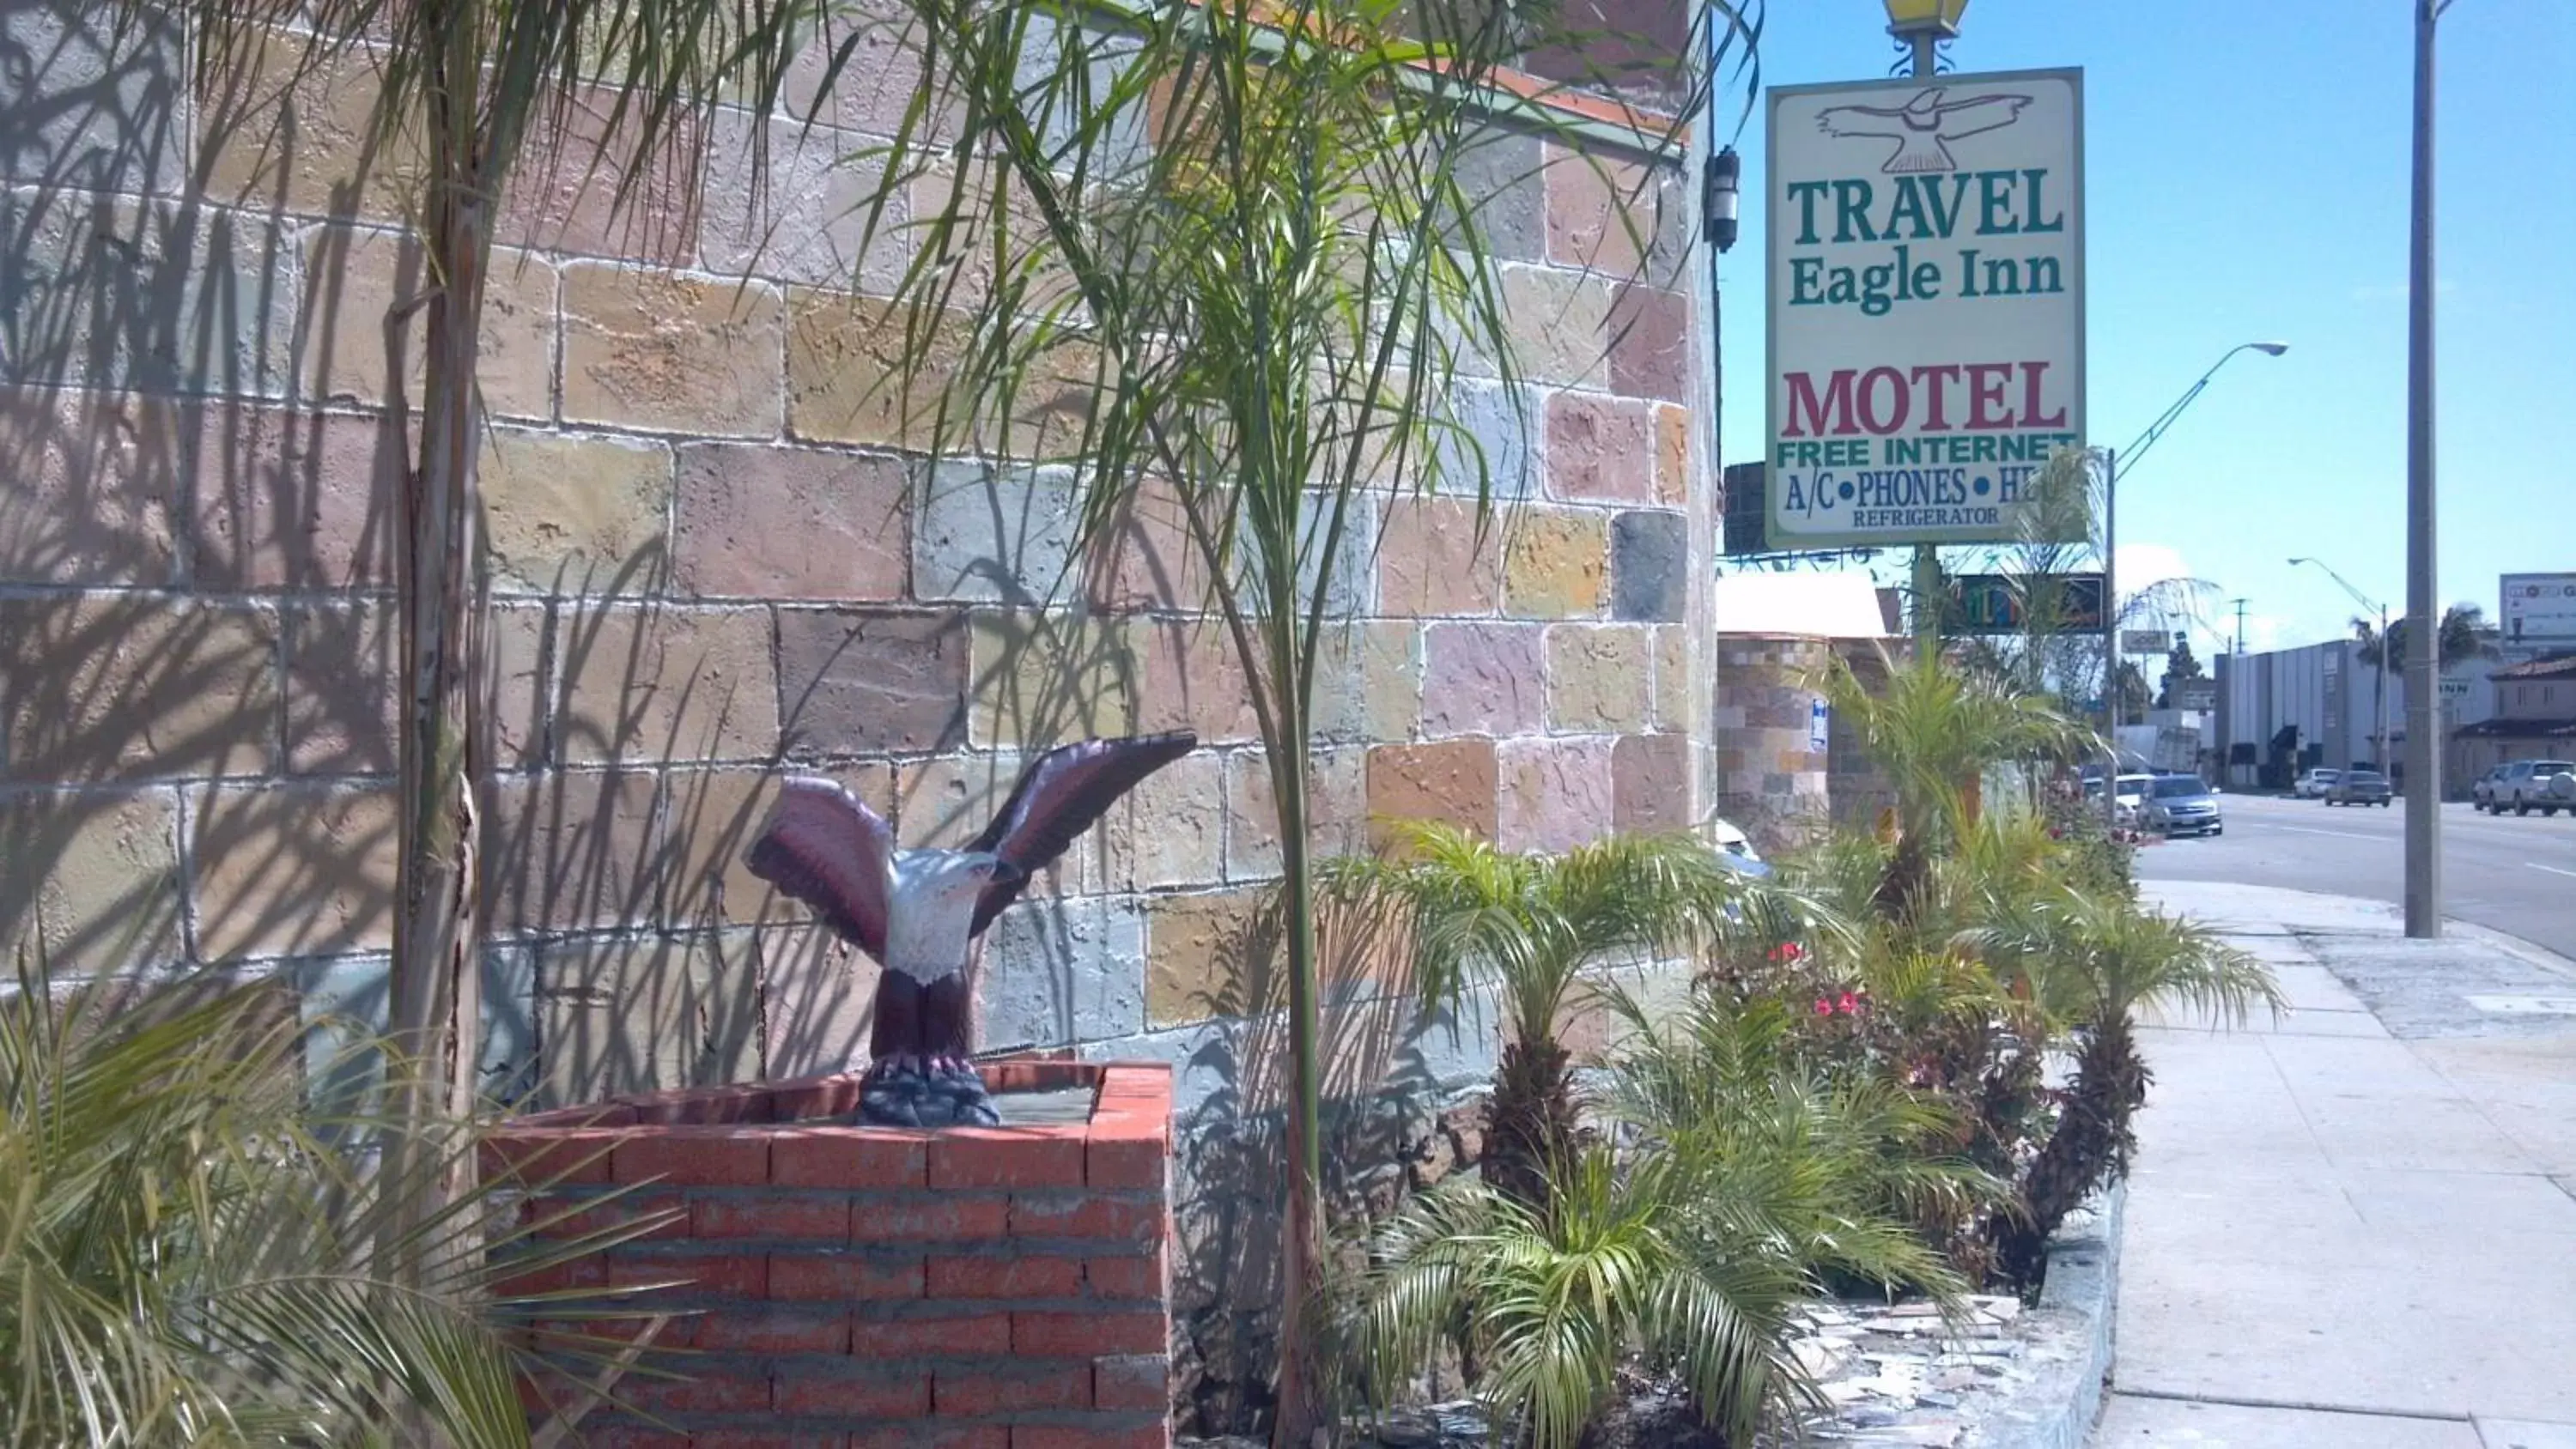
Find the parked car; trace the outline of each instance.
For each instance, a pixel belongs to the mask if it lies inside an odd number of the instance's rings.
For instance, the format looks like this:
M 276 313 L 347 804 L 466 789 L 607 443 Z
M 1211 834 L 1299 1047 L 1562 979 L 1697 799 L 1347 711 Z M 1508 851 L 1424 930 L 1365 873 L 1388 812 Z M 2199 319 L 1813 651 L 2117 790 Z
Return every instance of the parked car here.
M 2492 784 L 2487 807 L 2492 814 L 2510 809 L 2518 815 L 2527 815 L 2536 808 L 2548 817 L 2563 808 L 2576 813 L 2576 763 L 2562 760 L 2514 761 L 2503 767 L 2504 773 Z
M 2376 771 L 2356 769 L 2342 772 L 2328 788 L 2324 800 L 2329 805 L 2376 805 L 2384 807 L 2391 805 L 2393 796 L 2388 780 Z
M 2495 787 L 2510 769 L 2510 764 L 2499 764 L 2491 768 L 2471 784 L 2470 791 L 2473 810 L 2495 811 Z
M 2223 835 L 2223 820 L 2219 798 L 2198 775 L 2168 774 L 2154 777 L 2145 805 L 2145 826 L 2170 838 L 2187 835 Z
M 2307 799 L 2322 799 L 2341 774 L 2335 769 L 2313 768 L 2299 777 L 2293 788 L 2297 797 Z

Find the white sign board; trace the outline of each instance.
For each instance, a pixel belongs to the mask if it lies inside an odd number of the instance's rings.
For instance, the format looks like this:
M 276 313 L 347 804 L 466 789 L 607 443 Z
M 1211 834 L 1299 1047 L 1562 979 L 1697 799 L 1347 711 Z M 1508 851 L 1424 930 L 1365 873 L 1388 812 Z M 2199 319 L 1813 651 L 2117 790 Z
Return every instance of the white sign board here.
M 2503 640 L 2508 646 L 2529 641 L 2564 641 L 2576 644 L 2576 573 L 2510 574 L 2500 577 L 2501 606 L 2499 617 Z
M 2051 455 L 2084 439 L 2084 263 L 2081 70 L 2067 69 L 1771 89 L 1768 99 L 1768 488 L 1771 540 L 1823 547 L 2012 540 L 2021 497 Z
M 1808 747 L 1810 754 L 1829 754 L 1830 742 L 1829 707 L 1825 701 L 1818 699 L 1811 701 Z
M 2171 636 L 2161 629 L 2125 629 L 2120 632 L 2121 649 L 2124 654 L 2141 655 L 2169 654 L 2171 647 Z

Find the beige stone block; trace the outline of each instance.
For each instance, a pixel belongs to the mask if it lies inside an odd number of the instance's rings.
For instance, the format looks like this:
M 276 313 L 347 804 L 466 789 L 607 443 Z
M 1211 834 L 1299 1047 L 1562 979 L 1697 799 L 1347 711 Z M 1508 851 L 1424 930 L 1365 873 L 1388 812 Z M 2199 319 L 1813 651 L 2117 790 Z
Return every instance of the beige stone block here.
M 1669 507 L 1683 507 L 1688 503 L 1691 491 L 1690 463 L 1693 414 L 1689 408 L 1669 403 L 1659 403 L 1654 406 L 1654 421 L 1657 446 L 1654 479 L 1654 499 L 1658 504 Z
M 1688 627 L 1682 624 L 1653 625 L 1654 663 L 1654 728 L 1669 731 L 1694 733 L 1694 697 Z
M 786 381 L 789 430 L 798 439 L 889 446 L 929 454 L 970 436 L 962 420 L 943 417 L 942 406 L 967 338 L 968 322 L 961 314 L 944 314 L 928 328 L 908 370 L 905 363 L 910 315 L 892 303 L 833 291 L 789 290 Z
M 1352 741 L 1402 741 L 1414 738 L 1422 720 L 1424 666 L 1423 626 L 1404 620 L 1368 620 L 1332 626 L 1320 645 L 1313 728 L 1319 738 Z
M 390 310 L 421 295 L 429 285 L 425 253 L 410 234 L 333 226 L 314 229 L 306 243 L 307 278 L 304 309 L 297 322 L 308 387 L 321 399 L 374 404 L 390 397 L 384 323 Z M 487 278 L 476 364 L 476 381 L 488 414 L 544 420 L 554 416 L 554 367 L 557 325 L 557 277 L 554 267 L 519 249 L 494 248 Z M 415 312 L 402 340 L 404 396 L 416 408 L 423 400 L 426 318 Z
M 894 601 L 905 595 L 909 559 L 910 477 L 903 459 L 760 444 L 705 443 L 681 447 L 677 466 L 674 580 L 679 591 L 699 596 L 832 601 Z
M 1528 508 L 1513 511 L 1506 525 L 1504 610 L 1517 618 L 1599 618 L 1603 610 L 1607 591 L 1609 532 L 1607 515 L 1586 511 Z
M 155 585 L 177 582 L 179 559 L 176 527 L 191 468 L 187 453 L 196 424 L 191 410 L 162 400 L 23 387 L 0 387 L 0 581 L 49 585 L 92 584 Z
M 978 745 L 1043 746 L 1084 738 L 1123 735 L 1136 732 L 1140 670 L 1124 621 L 1069 616 L 977 611 L 970 620 L 969 739 Z
M 493 720 L 496 761 L 505 769 L 533 768 L 545 763 L 548 749 L 548 727 L 558 698 L 555 686 L 557 655 L 563 636 L 585 617 L 566 605 L 502 604 L 493 607 L 490 620 L 490 648 L 494 686 Z
M 780 738 L 771 615 L 766 608 L 698 609 L 608 607 L 566 614 L 554 633 L 562 686 L 553 726 L 556 752 L 565 761 L 584 763 L 623 759 L 766 759 L 775 753 Z
M 896 833 L 903 847 L 961 847 L 977 837 L 997 814 L 1036 753 L 1007 751 L 939 756 L 895 767 Z M 1103 822 L 1078 837 L 1062 858 L 1031 881 L 1025 894 L 1030 897 L 1095 894 L 1106 889 L 1111 869 L 1109 839 L 1126 828 L 1130 815 L 1125 808 L 1113 808 Z
M 1548 630 L 1548 727 L 1555 732 L 1624 733 L 1646 730 L 1650 722 L 1652 653 L 1648 625 L 1559 625 Z
M 1175 611 L 1197 610 L 1210 603 L 1204 556 L 1189 534 L 1186 510 L 1176 490 L 1167 482 L 1146 479 L 1130 492 L 1115 520 L 1101 532 L 1087 561 L 1088 596 L 1095 607 L 1107 609 Z
M 1584 155 L 1549 147 L 1545 179 L 1548 260 L 1563 266 L 1588 268 L 1622 278 L 1639 270 L 1654 239 L 1653 193 L 1647 188 L 1652 175 L 1646 165 L 1609 156 Z
M 1229 882 L 1254 882 L 1276 878 L 1283 868 L 1280 830 L 1274 786 L 1266 755 L 1260 750 L 1242 750 L 1226 756 L 1226 874 Z M 1366 848 L 1366 751 L 1356 748 L 1312 751 L 1309 758 L 1306 796 L 1310 847 L 1317 858 L 1352 853 Z
M 1406 498 L 1392 501 L 1378 546 L 1379 606 L 1382 613 L 1397 616 L 1479 615 L 1495 613 L 1502 599 L 1501 522 L 1492 516 L 1481 518 L 1472 500 L 1440 498 Z
M 551 1104 L 577 1104 L 623 1093 L 754 1080 L 763 1072 L 758 967 L 752 932 L 618 937 L 553 942 L 539 950 L 537 992 L 540 1040 L 545 1043 L 543 1097 Z
M 1367 751 L 1366 784 L 1371 847 L 1382 848 L 1393 839 L 1396 822 L 1427 821 L 1449 824 L 1491 839 L 1496 834 L 1498 774 L 1495 742 L 1477 737 L 1405 746 L 1379 746 Z
M 494 930 L 503 933 L 646 923 L 653 917 L 667 855 L 655 813 L 656 784 L 650 771 L 564 771 L 502 781 L 490 791 L 485 863 L 486 897 Z
M 1149 1026 L 1158 1028 L 1206 1019 L 1243 1015 L 1252 1007 L 1259 992 L 1260 963 L 1266 953 L 1255 929 L 1262 891 L 1246 888 L 1199 894 L 1157 896 L 1147 903 L 1146 1013 Z
M 0 947 L 12 962 L 40 959 L 56 973 L 87 973 L 172 962 L 182 954 L 177 798 L 159 790 L 132 794 L 22 794 L 0 801 L 0 859 L 13 864 L 0 872 Z
M 711 180 L 712 158 L 701 157 L 700 119 L 685 112 L 673 115 L 654 163 L 631 178 L 624 160 L 635 151 L 643 117 L 634 109 L 617 121 L 614 94 L 595 86 L 575 94 L 558 114 L 540 114 L 516 164 L 494 232 L 499 242 L 557 253 L 616 259 L 660 266 L 686 266 L 696 260 L 701 195 Z
M 392 774 L 397 766 L 399 735 L 397 680 L 399 660 L 395 605 L 387 600 L 357 599 L 283 607 L 285 658 L 285 748 L 288 773 L 313 775 Z
M 1529 380 L 1549 384 L 1607 390 L 1611 383 L 1609 323 L 1615 294 L 1613 283 L 1603 275 L 1507 264 L 1500 268 L 1503 312 L 1512 327 L 1516 360 Z
M 317 955 L 342 951 L 387 949 L 392 944 L 398 825 L 395 794 L 390 787 L 347 788 L 312 781 L 258 786 L 220 786 L 201 792 L 191 818 L 190 854 L 198 952 L 209 963 L 248 957 Z
M 1170 763 L 1141 782 L 1098 827 L 1105 840 L 1110 888 L 1117 890 L 1141 890 L 1215 885 L 1224 878 L 1226 820 L 1224 756 L 1204 750 Z
M 414 464 L 413 439 L 371 417 L 210 404 L 196 411 L 193 574 L 199 588 L 227 591 L 390 589 L 395 579 L 394 541 L 400 483 Z
M 1144 732 L 1193 729 L 1205 745 L 1257 739 L 1260 725 L 1245 670 L 1232 636 L 1219 618 L 1204 618 L 1141 621 L 1130 627 L 1141 652 L 1142 697 L 1137 726 Z
M 1560 852 L 1593 840 L 1610 831 L 1613 808 L 1613 746 L 1608 738 L 1545 738 L 1502 741 L 1498 746 L 1498 844 L 1503 850 Z
M 128 596 L 51 595 L 0 600 L 0 760 L 12 781 L 75 784 L 137 779 L 270 773 L 278 762 L 278 619 L 266 610 Z
M 812 909 L 783 895 L 751 872 L 743 857 L 775 802 L 778 774 L 762 769 L 697 770 L 675 769 L 663 775 L 661 817 L 665 856 L 672 864 L 663 881 L 663 915 L 676 926 L 703 927 L 812 920 Z M 828 772 L 890 822 L 896 817 L 893 768 L 885 763 L 867 763 Z
M 575 263 L 564 270 L 563 417 L 570 422 L 591 422 L 703 434 L 774 437 L 784 422 L 780 351 L 785 312 L 780 293 L 768 284 L 638 270 L 603 264 Z
M 818 924 L 762 926 L 755 937 L 763 1018 L 766 1075 L 774 1079 L 787 1079 L 861 1069 L 868 1063 L 874 1004 L 881 967 L 863 952 Z
M 194 173 L 208 198 L 258 209 L 398 221 L 415 212 L 427 175 L 427 157 L 417 129 L 407 126 L 390 138 L 378 135 L 373 117 L 380 92 L 380 55 L 371 47 L 354 48 L 326 59 L 315 55 L 306 39 L 280 30 L 252 35 L 234 65 L 209 65 L 197 88 L 198 143 Z
M 673 489 L 673 458 L 667 445 L 639 440 L 502 429 L 486 432 L 481 464 L 487 540 L 496 589 L 500 591 L 585 595 L 652 592 L 667 567 L 667 524 Z

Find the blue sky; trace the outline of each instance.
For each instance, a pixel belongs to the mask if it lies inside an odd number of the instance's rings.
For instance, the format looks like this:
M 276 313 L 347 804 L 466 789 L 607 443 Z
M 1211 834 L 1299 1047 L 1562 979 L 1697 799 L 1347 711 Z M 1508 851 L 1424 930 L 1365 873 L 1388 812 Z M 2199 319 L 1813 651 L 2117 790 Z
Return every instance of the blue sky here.
M 2075 65 L 2086 71 L 2090 441 L 2123 447 L 2227 348 L 2250 339 L 2290 342 L 2286 357 L 2240 354 L 2121 487 L 2121 583 L 2181 572 L 2247 598 L 2253 648 L 2339 635 L 2356 609 L 2326 575 L 2285 559 L 2314 554 L 2394 612 L 2404 607 L 2406 384 L 2411 13 L 2410 0 L 2079 0 L 1973 0 L 1949 56 L 1962 72 Z M 2437 297 L 2441 595 L 2496 611 L 2499 572 L 2576 570 L 2576 447 L 2551 438 L 2576 419 L 2576 0 L 2457 0 L 2442 22 L 2439 56 Z M 1746 158 L 1744 239 L 1723 259 L 1724 453 L 1730 463 L 1761 454 L 1761 112 L 1735 142 Z M 1880 6 L 1867 0 L 1771 0 L 1761 66 L 1768 85 L 1885 76 L 1895 59 Z M 2232 603 L 2213 606 L 2211 642 L 2233 628 Z

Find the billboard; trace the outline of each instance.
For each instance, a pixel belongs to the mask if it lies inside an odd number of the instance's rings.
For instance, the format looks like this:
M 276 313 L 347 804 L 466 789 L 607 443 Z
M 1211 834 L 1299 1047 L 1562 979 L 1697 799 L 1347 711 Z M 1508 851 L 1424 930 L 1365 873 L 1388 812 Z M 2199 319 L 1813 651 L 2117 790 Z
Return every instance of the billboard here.
M 2020 600 L 2030 584 L 2009 575 L 1959 575 L 1951 580 L 1953 616 L 1952 632 L 1973 635 L 2015 634 L 2027 627 Z M 2055 623 L 2059 632 L 2099 632 L 2103 627 L 2103 576 L 2098 573 L 2055 575 L 2061 587 L 2057 602 L 2062 617 Z
M 2501 607 L 2498 617 L 2505 645 L 2510 646 L 2527 643 L 2576 645 L 2576 573 L 2551 573 L 2543 574 L 2509 574 L 2500 576 Z
M 2175 637 L 2160 629 L 2122 629 L 2119 636 L 2121 652 L 2130 655 L 2167 655 L 2174 646 Z
M 1823 548 L 2011 541 L 2025 490 L 2057 448 L 2081 444 L 2084 434 L 2084 247 L 2081 70 L 2065 69 L 1770 89 L 1767 95 L 1767 488 L 1771 546 Z

